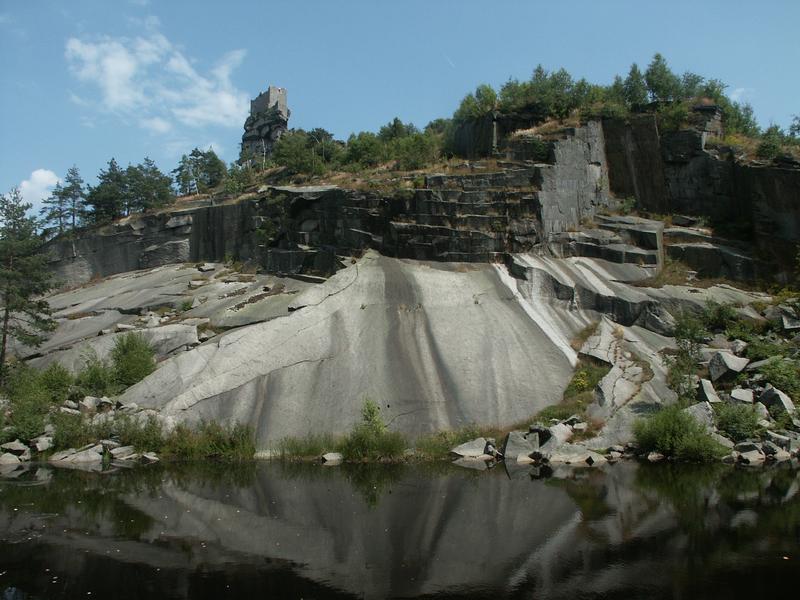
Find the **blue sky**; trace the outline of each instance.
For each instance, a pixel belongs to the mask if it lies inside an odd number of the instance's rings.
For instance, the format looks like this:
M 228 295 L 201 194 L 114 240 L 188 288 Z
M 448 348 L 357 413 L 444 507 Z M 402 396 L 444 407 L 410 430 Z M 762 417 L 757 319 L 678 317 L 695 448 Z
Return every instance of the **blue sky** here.
M 323 127 L 344 138 L 353 131 L 374 130 L 395 116 L 422 126 L 433 118 L 450 115 L 464 94 L 483 82 L 499 86 L 510 77 L 527 78 L 538 62 L 550 70 L 565 66 L 574 76 L 605 84 L 635 61 L 644 67 L 655 51 L 663 53 L 675 72 L 689 70 L 725 81 L 733 98 L 751 102 L 761 124 L 789 125 L 791 115 L 800 113 L 800 36 L 800 4 L 797 0 L 727 1 L 671 0 L 667 2 L 577 0 L 572 2 L 440 0 L 267 1 L 147 0 L 0 0 L 0 193 L 20 184 L 27 200 L 37 202 L 74 163 L 90 183 L 112 155 L 123 165 L 151 156 L 165 172 L 173 168 L 182 153 L 211 145 L 228 161 L 235 159 L 250 99 L 271 84 L 287 87 L 292 127 Z

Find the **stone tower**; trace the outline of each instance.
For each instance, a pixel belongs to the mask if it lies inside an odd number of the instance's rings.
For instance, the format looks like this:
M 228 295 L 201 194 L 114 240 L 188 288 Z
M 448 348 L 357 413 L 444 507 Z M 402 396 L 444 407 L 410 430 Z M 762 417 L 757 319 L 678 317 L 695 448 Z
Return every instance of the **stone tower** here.
M 288 121 L 290 114 L 287 104 L 286 89 L 269 85 L 267 91 L 263 92 L 251 101 L 250 114 L 245 123 L 241 146 L 240 163 L 249 159 L 259 161 L 264 160 L 270 156 L 275 143 L 288 128 Z

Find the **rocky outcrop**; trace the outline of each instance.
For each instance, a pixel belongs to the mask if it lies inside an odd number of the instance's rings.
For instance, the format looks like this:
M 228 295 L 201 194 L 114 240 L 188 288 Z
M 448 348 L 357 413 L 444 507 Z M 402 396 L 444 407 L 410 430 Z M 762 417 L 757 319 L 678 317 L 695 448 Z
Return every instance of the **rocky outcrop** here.
M 116 273 L 188 261 L 222 261 L 228 258 L 257 261 L 269 272 L 329 276 L 343 266 L 339 256 L 353 256 L 370 247 L 392 257 L 455 262 L 503 262 L 509 253 L 530 251 L 556 233 L 576 228 L 609 203 L 602 130 L 597 122 L 567 132 L 564 138 L 553 142 L 553 162 L 549 164 L 503 163 L 497 171 L 474 170 L 463 174 L 430 174 L 417 189 L 400 189 L 390 193 L 367 192 L 330 186 L 266 186 L 254 194 L 219 203 L 208 201 L 192 207 L 173 209 L 155 215 L 134 215 L 114 224 L 86 233 L 76 240 L 58 239 L 50 243 L 52 267 L 63 284 L 71 286 Z
M 287 131 L 290 112 L 287 106 L 286 95 L 286 89 L 270 86 L 267 90 L 251 101 L 250 114 L 245 122 L 241 145 L 240 161 L 253 160 L 257 162 L 263 161 L 271 155 L 275 144 L 283 133 Z
M 702 216 L 730 236 L 753 243 L 761 261 L 742 255 L 741 249 L 734 255 L 728 247 L 712 248 L 702 243 L 674 249 L 673 257 L 701 266 L 699 270 L 716 264 L 721 270 L 710 276 L 723 276 L 743 279 L 788 280 L 794 267 L 794 249 L 800 239 L 800 171 L 791 163 L 740 163 L 735 160 L 729 149 L 707 147 L 708 139 L 719 137 L 721 130 L 720 114 L 705 107 L 696 107 L 697 124 L 692 128 L 674 132 L 659 132 L 656 115 L 636 115 L 627 120 L 605 119 L 603 125 L 611 192 L 617 196 L 634 198 L 643 210 L 661 214 L 675 213 Z

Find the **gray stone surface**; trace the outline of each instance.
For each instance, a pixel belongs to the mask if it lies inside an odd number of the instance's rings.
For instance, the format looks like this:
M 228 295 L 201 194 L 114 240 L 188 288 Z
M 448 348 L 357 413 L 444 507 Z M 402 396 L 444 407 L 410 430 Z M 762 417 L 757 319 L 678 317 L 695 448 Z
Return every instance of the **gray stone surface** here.
M 505 460 L 507 461 L 523 463 L 532 461 L 530 456 L 534 451 L 538 449 L 538 435 L 535 433 L 528 433 L 520 431 L 511 431 L 507 436 L 502 452 Z M 528 438 L 534 438 L 536 442 L 534 445 Z
M 450 453 L 463 458 L 475 458 L 484 454 L 484 450 L 486 446 L 486 439 L 482 437 L 461 444 L 451 449 Z
M 721 401 L 713 386 L 712 382 L 706 379 L 700 379 L 697 399 L 702 402 L 716 403 L 720 403 Z
M 754 394 L 752 390 L 748 389 L 737 388 L 732 390 L 730 395 L 732 399 L 738 402 L 749 404 L 753 404 L 754 400 Z
M 20 461 L 16 454 L 7 452 L 0 454 L 0 465 L 19 465 Z
M 155 373 L 126 392 L 120 400 L 162 409 L 163 413 L 189 422 L 205 418 L 252 423 L 257 432 L 257 446 L 264 450 L 278 437 L 301 435 L 310 428 L 343 434 L 358 421 L 364 397 L 379 398 L 384 419 L 399 430 L 413 434 L 491 421 L 510 423 L 525 419 L 543 407 L 559 401 L 577 360 L 568 340 L 581 325 L 580 315 L 562 315 L 563 325 L 555 325 L 556 308 L 539 304 L 535 318 L 516 289 L 517 282 L 499 267 L 485 266 L 457 270 L 454 266 L 396 260 L 369 254 L 358 263 L 295 298 L 288 316 L 229 332 L 164 362 Z M 530 373 L 534 364 L 536 376 L 519 376 Z
M 776 411 L 779 413 L 786 413 L 793 414 L 796 412 L 796 408 L 789 396 L 776 388 L 768 386 L 764 391 L 759 398 L 759 402 L 765 406 L 770 411 Z
M 736 356 L 727 352 L 716 352 L 711 358 L 709 362 L 709 370 L 712 381 L 716 381 L 724 377 L 733 375 L 742 371 L 747 366 L 750 361 L 748 359 Z
M 683 410 L 692 417 L 696 422 L 704 427 L 709 431 L 714 430 L 714 410 L 709 402 L 699 402 Z

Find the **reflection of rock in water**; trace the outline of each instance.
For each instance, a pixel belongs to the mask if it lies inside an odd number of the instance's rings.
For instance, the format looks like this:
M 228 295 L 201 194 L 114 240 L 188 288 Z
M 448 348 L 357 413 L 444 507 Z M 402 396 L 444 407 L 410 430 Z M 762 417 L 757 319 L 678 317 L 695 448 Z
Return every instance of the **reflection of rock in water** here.
M 210 478 L 186 471 L 154 468 L 110 476 L 58 471 L 47 487 L 3 487 L 0 496 L 0 564 L 18 579 L 18 573 L 41 573 L 45 567 L 71 577 L 72 590 L 107 590 L 118 598 L 139 597 L 136 587 L 118 590 L 121 581 L 136 581 L 155 596 L 217 598 L 235 588 L 240 597 L 263 596 L 264 586 L 282 597 L 331 597 L 333 590 L 363 598 L 410 597 L 425 595 L 543 598 L 604 597 L 710 597 L 723 590 L 746 589 L 755 569 L 765 589 L 780 587 L 781 577 L 791 578 L 791 563 L 774 560 L 783 555 L 797 557 L 800 526 L 800 476 L 792 469 L 736 470 L 720 465 L 705 467 L 620 463 L 601 470 L 557 469 L 552 479 L 530 480 L 527 469 L 475 473 L 452 469 L 391 466 L 327 468 L 315 465 L 260 464 L 239 477 L 228 471 Z
M 517 567 L 563 525 L 575 519 L 576 508 L 563 491 L 528 480 L 509 481 L 501 475 L 476 477 L 458 472 L 432 476 L 412 471 L 389 487 L 373 508 L 347 480 L 344 471 L 328 471 L 326 476 L 298 479 L 279 477 L 276 466 L 261 469 L 253 486 L 240 491 L 212 490 L 199 485 L 182 488 L 168 482 L 157 499 L 128 498 L 133 505 L 158 519 L 168 536 L 202 539 L 231 551 L 294 562 L 302 575 L 364 597 L 412 596 L 452 589 L 503 589 Z

